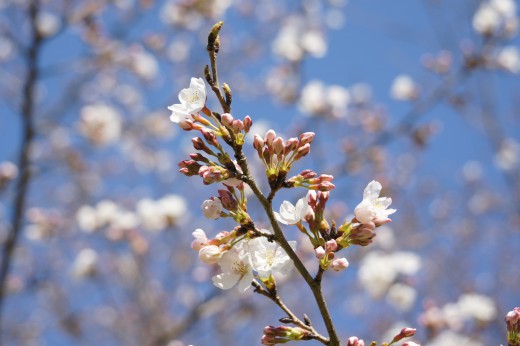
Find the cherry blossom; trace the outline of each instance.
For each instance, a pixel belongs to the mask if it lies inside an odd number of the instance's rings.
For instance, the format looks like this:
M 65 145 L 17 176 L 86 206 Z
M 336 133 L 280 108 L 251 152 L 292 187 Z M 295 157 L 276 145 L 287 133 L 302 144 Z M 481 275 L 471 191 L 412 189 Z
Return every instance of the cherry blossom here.
M 367 185 L 364 191 L 363 201 L 355 208 L 354 213 L 358 221 L 362 223 L 367 223 L 376 220 L 384 221 L 388 220 L 388 216 L 392 214 L 397 210 L 393 209 L 387 209 L 392 202 L 392 199 L 388 197 L 379 197 L 382 187 L 380 183 L 374 180 Z
M 274 274 L 286 275 L 292 269 L 292 261 L 283 249 L 276 243 L 270 242 L 264 236 L 259 238 L 256 238 L 248 242 L 249 249 L 251 257 L 251 262 L 253 267 L 261 278 L 266 278 Z M 289 243 L 293 249 L 296 247 L 296 241 L 289 241 Z M 261 230 L 267 233 L 270 231 L 265 230 Z
M 172 122 L 179 123 L 192 117 L 190 116 L 199 112 L 204 108 L 206 100 L 206 91 L 204 81 L 200 78 L 191 78 L 190 87 L 180 90 L 179 96 L 180 104 L 175 104 L 168 107 L 172 112 L 170 119 Z
M 309 207 L 307 197 L 303 197 L 297 201 L 296 206 L 288 201 L 284 201 L 280 207 L 280 213 L 274 212 L 276 219 L 281 223 L 287 225 L 292 225 L 296 224 L 302 220 L 307 213 Z
M 253 280 L 253 274 L 250 262 L 245 254 L 235 247 L 223 254 L 218 263 L 222 270 L 221 274 L 217 275 L 212 278 L 214 285 L 222 289 L 229 289 L 233 287 L 238 283 L 239 291 L 243 293 L 250 287 Z

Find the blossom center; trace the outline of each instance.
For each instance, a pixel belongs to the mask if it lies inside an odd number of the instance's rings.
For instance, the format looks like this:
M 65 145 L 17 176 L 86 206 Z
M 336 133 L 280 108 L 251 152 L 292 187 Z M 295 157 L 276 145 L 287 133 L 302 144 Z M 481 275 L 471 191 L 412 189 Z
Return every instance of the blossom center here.
M 248 271 L 248 269 L 246 265 L 241 261 L 236 261 L 238 262 L 234 262 L 232 268 L 233 273 L 240 275 L 243 275 L 247 273 Z
M 191 104 L 200 101 L 199 91 L 198 90 L 194 90 L 187 98 L 187 102 Z

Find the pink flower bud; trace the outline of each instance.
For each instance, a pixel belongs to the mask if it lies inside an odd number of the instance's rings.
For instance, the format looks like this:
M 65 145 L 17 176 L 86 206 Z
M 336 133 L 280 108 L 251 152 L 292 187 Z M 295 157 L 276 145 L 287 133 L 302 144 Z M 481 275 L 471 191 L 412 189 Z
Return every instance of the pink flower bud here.
M 218 142 L 217 137 L 214 131 L 213 130 L 209 130 L 205 128 L 203 128 L 200 130 L 204 137 L 208 143 L 214 146 L 218 146 L 219 145 Z
M 317 188 L 320 191 L 327 192 L 333 190 L 335 187 L 335 185 L 330 182 L 326 181 L 321 183 L 320 183 Z
M 235 211 L 238 207 L 238 203 L 232 194 L 227 190 L 218 190 L 218 193 L 220 197 L 223 207 L 227 210 L 231 211 Z
M 221 122 L 224 126 L 228 126 L 231 125 L 234 119 L 232 115 L 228 113 L 225 113 L 221 115 Z
M 348 260 L 345 258 L 339 258 L 333 260 L 330 267 L 335 271 L 339 272 L 347 268 L 348 268 L 349 264 Z
M 276 134 L 274 130 L 271 129 L 265 134 L 264 141 L 268 146 L 272 146 L 272 144 L 275 138 L 276 138 Z
M 254 137 L 253 145 L 254 149 L 260 152 L 263 148 L 265 143 L 263 139 L 257 134 L 255 134 Z
M 218 262 L 221 257 L 221 252 L 219 248 L 215 245 L 209 245 L 202 247 L 199 251 L 199 256 L 200 260 L 207 264 L 214 264 Z
M 213 197 L 209 199 L 204 201 L 201 207 L 204 215 L 206 218 L 213 219 L 218 219 L 222 210 L 223 206 L 221 201 L 218 199 Z
M 246 116 L 243 121 L 244 125 L 244 130 L 247 134 L 248 133 L 253 123 L 253 122 L 250 116 Z
M 284 147 L 285 147 L 283 139 L 281 137 L 277 137 L 273 142 L 274 152 L 276 155 L 280 155 L 284 153 Z
M 236 133 L 237 133 L 243 130 L 244 129 L 244 125 L 242 121 L 240 120 L 234 120 L 232 124 L 233 131 Z
M 300 147 L 307 144 L 310 144 L 313 140 L 315 136 L 315 133 L 311 132 L 307 132 L 302 134 L 301 134 L 299 138 L 300 140 Z
M 347 346 L 364 346 L 364 342 L 363 340 L 356 338 L 358 337 L 352 336 L 354 337 L 350 337 L 347 341 Z
M 403 346 L 422 346 L 419 344 L 414 342 L 408 341 L 410 342 L 406 342 L 401 345 Z
M 299 143 L 298 139 L 296 138 L 289 138 L 285 144 L 285 148 L 284 153 L 286 155 L 296 149 Z
M 324 258 L 326 254 L 325 249 L 321 246 L 319 246 L 319 247 L 315 249 L 315 253 L 317 258 L 320 259 Z
M 310 144 L 308 143 L 299 148 L 296 153 L 294 160 L 295 161 L 296 161 L 305 156 L 310 152 Z
M 190 160 L 183 160 L 178 164 L 179 168 L 179 172 L 187 176 L 193 176 L 198 174 L 200 169 L 202 166 L 198 163 L 196 161 Z
M 408 337 L 415 335 L 416 329 L 412 328 L 403 328 L 393 339 L 391 343 L 394 343 Z
M 326 242 L 326 252 L 335 252 L 337 250 L 338 246 L 336 242 L 336 240 L 332 239 Z
M 308 169 L 303 171 L 298 175 L 302 176 L 305 180 L 309 180 L 312 179 L 317 176 L 317 173 L 316 173 L 311 170 Z

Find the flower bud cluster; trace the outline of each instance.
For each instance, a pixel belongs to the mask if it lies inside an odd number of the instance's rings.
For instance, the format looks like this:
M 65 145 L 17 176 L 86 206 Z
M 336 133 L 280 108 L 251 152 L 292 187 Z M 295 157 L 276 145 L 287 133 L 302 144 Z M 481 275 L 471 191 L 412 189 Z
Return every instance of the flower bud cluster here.
M 354 337 L 350 337 L 347 341 L 347 346 L 365 346 L 364 340 L 358 338 L 358 337 L 352 336 Z
M 299 160 L 310 152 L 310 145 L 316 135 L 312 132 L 307 132 L 300 135 L 299 138 L 291 138 L 286 141 L 281 137 L 277 136 L 274 130 L 269 130 L 263 138 L 257 134 L 254 137 L 254 147 L 259 157 L 263 162 L 266 168 L 266 174 L 270 183 L 271 187 L 276 186 L 277 183 L 283 182 L 293 163 Z
M 261 341 L 262 345 L 275 345 L 297 340 L 306 340 L 310 339 L 311 332 L 298 327 L 278 326 L 279 327 L 269 326 L 264 327 L 264 334 Z
M 245 135 L 249 132 L 253 123 L 251 117 L 247 116 L 242 120 L 234 119 L 232 115 L 228 113 L 221 114 L 221 118 L 220 123 L 230 132 L 234 134 L 233 138 L 235 143 L 241 147 L 244 143 L 245 139 Z
M 505 319 L 507 330 L 507 335 L 508 345 L 513 346 L 520 346 L 520 308 L 516 307 L 511 311 L 506 314 Z
M 332 191 L 335 187 L 333 183 L 332 185 L 333 175 L 323 174 L 319 176 L 311 170 L 308 169 L 303 171 L 299 174 L 287 180 L 286 184 L 290 187 L 302 187 L 306 188 L 310 190 L 327 191 Z
M 325 247 L 320 246 L 315 249 L 316 256 L 320 261 L 320 265 L 322 269 L 327 270 L 329 267 L 335 271 L 341 271 L 349 267 L 349 261 L 345 258 L 335 258 L 334 252 L 338 251 L 339 249 L 337 242 L 333 239 L 326 242 Z

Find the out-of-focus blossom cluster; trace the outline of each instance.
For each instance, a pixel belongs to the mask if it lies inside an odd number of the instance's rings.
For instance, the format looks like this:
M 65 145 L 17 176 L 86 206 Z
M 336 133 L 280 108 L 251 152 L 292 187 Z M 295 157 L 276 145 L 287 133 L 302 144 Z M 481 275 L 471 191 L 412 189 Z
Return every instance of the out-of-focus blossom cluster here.
M 104 104 L 92 104 L 83 107 L 80 113 L 80 121 L 78 125 L 80 133 L 95 145 L 103 146 L 113 143 L 119 139 L 122 129 L 122 119 L 120 114 L 114 107 Z
M 473 293 L 461 294 L 457 302 L 447 304 L 441 307 L 429 302 L 419 320 L 427 329 L 434 334 L 439 333 L 444 327 L 456 332 L 462 331 L 463 327 L 468 323 L 472 323 L 481 326 L 488 324 L 496 320 L 498 312 L 495 301 L 491 298 L 484 295 Z
M 273 41 L 272 48 L 274 53 L 290 61 L 299 61 L 307 54 L 319 58 L 324 56 L 327 51 L 327 44 L 323 32 L 317 28 L 313 28 L 309 26 L 308 21 L 301 17 L 295 16 L 286 19 L 279 32 L 277 38 Z
M 0 190 L 7 186 L 7 184 L 17 178 L 18 174 L 18 170 L 17 166 L 13 163 L 9 161 L 5 161 L 0 163 Z
M 138 202 L 135 211 L 130 211 L 123 208 L 112 201 L 106 200 L 101 201 L 94 206 L 86 205 L 80 207 L 76 213 L 76 217 L 79 227 L 86 232 L 93 232 L 102 228 L 107 227 L 109 233 L 118 239 L 121 232 L 134 230 L 140 227 L 148 231 L 157 232 L 176 225 L 187 212 L 187 205 L 183 197 L 175 195 L 168 195 L 157 200 L 145 198 Z
M 485 36 L 498 36 L 503 35 L 507 37 L 510 37 L 516 34 L 518 30 L 518 18 L 516 14 L 517 8 L 514 0 L 488 0 L 481 3 L 473 18 L 473 27 L 475 31 Z
M 59 228 L 63 221 L 63 217 L 57 209 L 53 209 L 32 208 L 26 211 L 26 216 L 29 223 L 26 227 L 25 233 L 27 238 L 33 240 L 44 240 L 53 236 L 57 228 Z
M 389 303 L 398 309 L 406 311 L 412 308 L 417 296 L 415 288 L 408 284 L 409 279 L 421 269 L 422 262 L 419 256 L 411 252 L 401 251 L 387 253 L 379 251 L 371 251 L 362 259 L 358 273 L 359 280 L 364 289 L 373 297 L 378 298 L 385 296 Z

